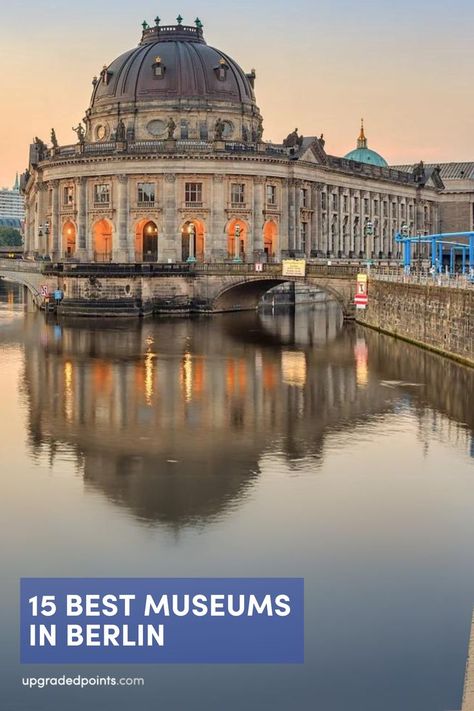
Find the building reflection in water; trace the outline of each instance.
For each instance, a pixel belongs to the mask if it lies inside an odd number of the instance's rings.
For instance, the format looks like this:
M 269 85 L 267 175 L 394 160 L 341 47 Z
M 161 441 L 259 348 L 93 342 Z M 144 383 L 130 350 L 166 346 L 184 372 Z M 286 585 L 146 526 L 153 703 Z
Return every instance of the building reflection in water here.
M 407 406 L 418 414 L 420 439 L 427 430 L 466 448 L 472 447 L 473 412 L 468 398 L 473 389 L 472 371 L 404 343 L 364 329 L 342 326 L 338 312 L 318 306 L 274 316 L 254 314 L 224 315 L 208 319 L 115 324 L 95 322 L 51 324 L 36 316 L 27 318 L 24 385 L 29 401 L 29 425 L 31 448 L 35 455 L 54 457 L 58 447 L 67 448 L 74 457 L 87 487 L 103 492 L 108 499 L 144 521 L 180 526 L 212 520 L 239 504 L 257 480 L 261 458 L 271 452 L 293 463 L 310 458 L 317 472 L 328 433 L 352 431 Z

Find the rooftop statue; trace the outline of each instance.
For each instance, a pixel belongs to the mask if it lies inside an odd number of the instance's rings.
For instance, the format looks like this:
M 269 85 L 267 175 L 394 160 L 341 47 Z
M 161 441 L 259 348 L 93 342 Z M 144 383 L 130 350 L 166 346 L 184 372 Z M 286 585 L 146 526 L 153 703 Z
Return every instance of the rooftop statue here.
M 51 141 L 53 148 L 53 149 L 57 149 L 59 146 L 54 127 L 51 130 Z
M 84 144 L 85 140 L 85 130 L 81 122 L 80 121 L 77 127 L 73 127 L 72 129 L 77 135 L 78 141 L 81 145 Z
M 214 140 L 219 141 L 223 139 L 223 135 L 225 127 L 225 125 L 221 118 L 218 118 L 215 124 L 214 135 Z
M 116 133 L 116 141 L 119 142 L 124 142 L 126 139 L 126 132 L 125 125 L 122 119 L 120 119 L 117 126 Z
M 287 137 L 283 142 L 283 146 L 289 148 L 300 147 L 303 141 L 303 137 L 298 135 L 298 130 L 296 127 L 295 130 L 287 136 Z
M 176 129 L 176 124 L 173 118 L 169 118 L 167 125 L 168 136 L 168 140 L 174 140 L 174 133 Z

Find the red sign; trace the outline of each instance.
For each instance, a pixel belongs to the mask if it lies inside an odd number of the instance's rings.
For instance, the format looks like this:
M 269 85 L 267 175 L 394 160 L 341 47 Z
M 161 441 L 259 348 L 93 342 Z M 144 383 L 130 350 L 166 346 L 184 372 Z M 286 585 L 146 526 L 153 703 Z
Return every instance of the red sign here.
M 368 296 L 365 292 L 365 294 L 356 294 L 354 298 L 354 301 L 356 305 L 360 305 L 367 306 L 368 302 Z

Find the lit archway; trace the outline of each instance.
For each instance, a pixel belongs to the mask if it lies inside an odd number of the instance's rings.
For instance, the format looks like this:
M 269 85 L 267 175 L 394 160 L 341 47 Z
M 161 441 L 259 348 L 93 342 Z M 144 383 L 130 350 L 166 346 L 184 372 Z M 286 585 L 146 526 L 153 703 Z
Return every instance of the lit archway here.
M 75 225 L 72 221 L 66 221 L 63 226 L 62 231 L 62 251 L 65 258 L 69 258 L 74 256 L 76 249 L 76 239 L 77 233 Z
M 93 225 L 94 260 L 97 262 L 109 262 L 112 260 L 113 234 L 113 229 L 111 223 L 106 219 L 101 219 Z
M 264 251 L 266 256 L 267 260 L 271 260 L 275 258 L 277 254 L 278 244 L 277 246 L 278 236 L 278 229 L 276 223 L 272 220 L 270 220 L 265 223 L 263 230 Z
M 227 240 L 228 258 L 238 261 L 245 261 L 246 248 L 247 244 L 248 228 L 246 223 L 242 219 L 235 218 L 229 222 L 227 230 Z
M 200 220 L 196 219 L 185 221 L 181 229 L 182 241 L 182 261 L 204 261 L 204 251 L 205 229 L 204 223 Z
M 158 258 L 158 228 L 156 224 L 153 220 L 144 219 L 137 223 L 135 231 L 135 261 L 140 262 L 157 262 Z

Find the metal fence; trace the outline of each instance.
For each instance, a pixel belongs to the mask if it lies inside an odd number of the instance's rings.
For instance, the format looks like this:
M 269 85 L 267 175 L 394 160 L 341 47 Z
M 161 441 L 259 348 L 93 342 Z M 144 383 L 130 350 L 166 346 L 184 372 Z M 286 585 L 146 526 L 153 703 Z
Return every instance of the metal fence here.
M 462 289 L 474 289 L 474 280 L 472 276 L 459 274 L 454 275 L 448 274 L 438 274 L 422 273 L 406 274 L 399 270 L 371 270 L 370 271 L 370 278 L 374 280 L 428 286 L 435 286 Z

